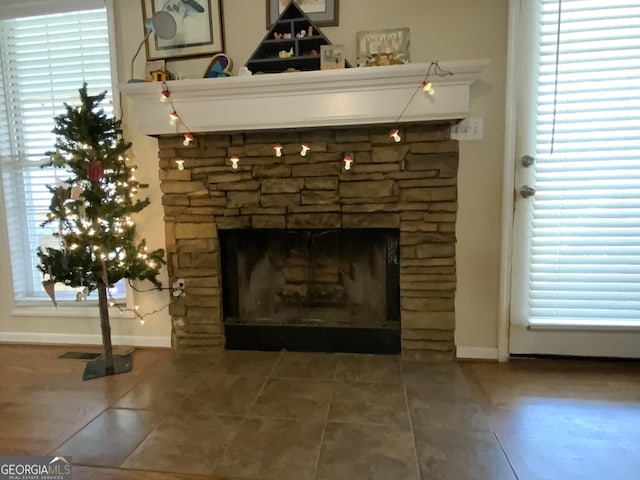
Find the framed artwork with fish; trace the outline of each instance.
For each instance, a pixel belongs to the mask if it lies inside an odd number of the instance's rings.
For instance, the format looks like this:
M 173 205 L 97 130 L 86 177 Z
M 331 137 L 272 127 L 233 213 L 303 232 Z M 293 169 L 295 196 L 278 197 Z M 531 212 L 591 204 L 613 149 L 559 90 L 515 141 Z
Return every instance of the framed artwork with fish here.
M 175 29 L 170 29 L 171 33 L 176 32 L 171 38 L 163 38 L 153 33 L 149 34 L 146 43 L 146 50 L 147 60 L 168 59 L 186 57 L 206 56 L 224 51 L 224 41 L 222 0 L 142 0 L 143 18 L 145 22 L 145 32 L 150 31 L 151 19 L 160 12 L 164 22 L 168 18 L 167 13 L 175 20 Z

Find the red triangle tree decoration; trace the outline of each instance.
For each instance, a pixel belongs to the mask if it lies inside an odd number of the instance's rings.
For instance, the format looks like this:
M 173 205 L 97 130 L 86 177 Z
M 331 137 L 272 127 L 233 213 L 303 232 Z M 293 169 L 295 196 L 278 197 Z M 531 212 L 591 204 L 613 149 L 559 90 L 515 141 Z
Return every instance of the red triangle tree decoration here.
M 49 159 L 44 166 L 61 169 L 68 175 L 63 186 L 47 186 L 52 195 L 47 220 L 41 225 L 56 224 L 59 248 L 38 248 L 39 269 L 47 278 L 43 285 L 54 302 L 53 283 L 58 282 L 90 292 L 97 290 L 104 355 L 104 375 L 115 374 L 109 317 L 109 289 L 121 279 L 150 281 L 157 289 L 163 288 L 157 276 L 165 262 L 163 249 L 148 251 L 145 240 L 136 240 L 136 227 L 130 216 L 139 212 L 151 203 L 148 198 L 139 199 L 136 192 L 149 186 L 136 181 L 134 174 L 135 166 L 127 165 L 126 152 L 132 146 L 122 138 L 121 121 L 108 116 L 100 106 L 107 92 L 94 96 L 89 95 L 85 83 L 79 91 L 81 103 L 78 107 L 65 104 L 66 112 L 55 118 L 55 150 L 47 153 Z M 64 195 L 59 194 L 62 187 Z

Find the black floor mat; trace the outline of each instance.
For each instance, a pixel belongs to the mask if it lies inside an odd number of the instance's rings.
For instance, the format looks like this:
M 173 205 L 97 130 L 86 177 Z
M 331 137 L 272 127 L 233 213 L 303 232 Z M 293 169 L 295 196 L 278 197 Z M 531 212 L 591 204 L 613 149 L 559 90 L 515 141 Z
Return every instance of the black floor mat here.
M 113 355 L 114 371 L 109 373 L 105 372 L 104 359 L 103 355 L 96 359 L 87 362 L 83 375 L 83 380 L 88 380 L 116 374 L 128 372 L 132 370 L 133 360 L 132 352 L 126 355 Z
M 90 360 L 94 360 L 102 354 L 98 353 L 80 352 L 71 351 L 63 354 L 57 358 L 64 359 L 69 359 Z

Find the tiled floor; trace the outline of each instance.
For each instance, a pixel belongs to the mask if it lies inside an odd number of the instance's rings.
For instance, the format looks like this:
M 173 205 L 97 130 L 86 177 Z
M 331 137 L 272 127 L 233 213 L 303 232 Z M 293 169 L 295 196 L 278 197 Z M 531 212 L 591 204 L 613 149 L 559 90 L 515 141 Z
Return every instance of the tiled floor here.
M 255 352 L 222 352 L 207 356 L 181 356 L 167 351 L 137 350 L 132 373 L 84 382 L 80 380 L 83 362 L 56 358 L 65 348 L 0 346 L 0 454 L 57 454 L 73 456 L 74 479 L 114 479 L 193 480 L 197 479 L 350 480 L 497 480 L 637 478 L 640 431 L 640 387 L 632 381 L 640 370 L 634 367 L 616 384 L 611 375 L 594 377 L 607 382 L 607 392 L 615 391 L 617 401 L 624 401 L 624 413 L 616 406 L 597 409 L 595 405 L 549 408 L 563 379 L 548 368 L 526 372 L 515 361 L 508 365 L 417 362 L 389 356 Z M 582 453 L 571 451 L 571 442 L 594 455 L 600 447 L 613 456 L 618 450 L 618 466 L 607 463 L 614 476 L 591 477 L 589 467 L 579 472 L 567 470 Z M 594 382 L 592 390 L 581 392 L 592 401 L 608 396 Z M 578 376 L 581 385 L 591 385 L 591 377 Z M 569 387 L 564 391 L 570 399 L 577 393 Z M 545 463 L 553 465 L 560 475 L 544 468 Z M 536 391 L 547 396 L 547 404 L 536 396 Z

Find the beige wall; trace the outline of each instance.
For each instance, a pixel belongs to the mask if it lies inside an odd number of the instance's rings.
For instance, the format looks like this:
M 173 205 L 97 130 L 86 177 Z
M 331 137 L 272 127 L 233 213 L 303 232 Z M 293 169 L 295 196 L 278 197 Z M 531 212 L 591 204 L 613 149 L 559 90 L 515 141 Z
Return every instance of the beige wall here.
M 489 58 L 492 63 L 472 88 L 471 116 L 484 118 L 484 141 L 462 142 L 459 182 L 458 248 L 457 252 L 458 276 L 456 344 L 465 347 L 497 348 L 497 341 L 501 206 L 508 6 L 505 0 L 341 0 L 340 5 L 340 26 L 322 28 L 323 33 L 334 43 L 344 44 L 348 61 L 355 65 L 355 36 L 357 31 L 409 26 L 411 33 L 411 58 L 414 63 Z M 234 62 L 234 72 L 246 62 L 265 34 L 265 0 L 223 0 L 226 52 Z M 164 236 L 160 192 L 158 187 L 157 142 L 128 129 L 126 137 L 134 143 L 133 152 L 141 166 L 139 177 L 153 186 L 147 191 L 153 203 L 138 220 L 139 231 L 155 246 L 161 246 Z M 114 0 L 119 81 L 127 81 L 129 74 L 129 62 L 143 35 L 140 2 L 132 0 Z M 25 322 L 21 319 L 9 318 L 4 300 L 0 320 L 0 331 L 21 331 L 28 325 L 43 331 L 66 331 L 78 324 L 46 322 Z M 168 335 L 170 328 L 168 315 L 161 313 L 149 318 L 144 326 L 129 327 L 131 334 L 149 336 Z M 168 68 L 177 75 L 192 78 L 201 78 L 210 59 L 200 59 L 169 63 Z M 147 293 L 138 299 L 142 310 L 161 304 L 164 297 Z M 141 76 L 144 64 L 143 53 L 135 64 L 136 76 Z M 123 102 L 126 129 L 128 104 L 125 97 Z M 97 322 L 82 328 L 98 331 Z

